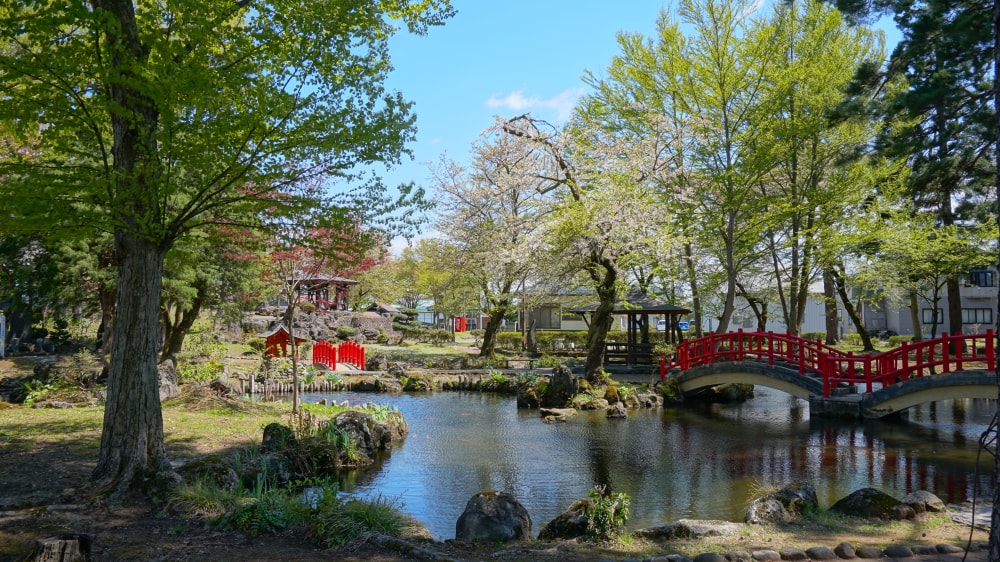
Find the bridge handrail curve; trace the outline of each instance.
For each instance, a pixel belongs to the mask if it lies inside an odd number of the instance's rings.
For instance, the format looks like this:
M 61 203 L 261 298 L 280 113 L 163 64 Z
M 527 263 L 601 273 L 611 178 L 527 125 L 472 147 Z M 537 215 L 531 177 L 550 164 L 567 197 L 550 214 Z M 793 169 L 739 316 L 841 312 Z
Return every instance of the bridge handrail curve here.
M 818 340 L 810 340 L 794 335 L 760 331 L 746 332 L 739 330 L 722 334 L 712 333 L 700 338 L 683 342 L 676 346 L 673 360 L 668 367 L 683 370 L 696 366 L 727 360 L 742 360 L 749 357 L 768 361 L 769 366 L 778 362 L 797 365 L 800 374 L 805 374 L 807 370 L 819 371 L 821 356 L 838 356 L 847 354 Z
M 996 365 L 996 336 L 992 328 L 985 333 L 955 336 L 943 333 L 941 337 L 914 343 L 903 342 L 900 347 L 877 354 L 853 354 L 829 346 L 818 340 L 810 340 L 790 334 L 780 334 L 768 331 L 714 333 L 678 344 L 673 358 L 666 368 L 683 370 L 720 361 L 742 361 L 748 358 L 767 361 L 770 366 L 778 362 L 797 366 L 800 375 L 820 375 L 823 380 L 825 397 L 829 397 L 833 388 L 840 383 L 865 385 L 866 392 L 872 392 L 874 383 L 878 383 L 885 387 L 910 378 L 924 376 L 925 371 L 940 367 L 943 373 L 951 372 L 953 366 L 962 371 L 965 363 L 986 362 L 988 370 L 994 370 Z

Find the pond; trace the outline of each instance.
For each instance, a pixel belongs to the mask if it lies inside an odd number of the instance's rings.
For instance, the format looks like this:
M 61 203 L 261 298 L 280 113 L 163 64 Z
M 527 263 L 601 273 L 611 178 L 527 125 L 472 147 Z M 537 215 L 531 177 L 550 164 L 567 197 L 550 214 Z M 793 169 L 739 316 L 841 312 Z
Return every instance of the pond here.
M 980 497 L 991 493 L 992 459 L 984 455 L 978 477 L 975 467 L 979 435 L 986 429 L 996 408 L 996 401 L 970 399 L 938 402 L 912 409 L 908 420 L 860 422 L 809 417 L 808 402 L 764 387 L 756 387 L 756 397 L 741 404 L 696 404 L 660 410 L 631 410 L 626 420 L 607 420 L 601 412 L 582 412 L 565 423 L 546 424 L 535 410 L 518 410 L 513 397 L 479 393 L 449 392 L 398 395 L 348 392 L 302 395 L 303 402 L 317 402 L 323 398 L 359 404 L 370 401 L 395 407 L 406 417 L 411 433 L 404 443 L 369 468 L 341 475 L 340 489 L 349 494 L 398 498 L 406 510 L 442 539 L 454 538 L 455 524 L 471 495 L 490 490 L 510 492 L 528 509 L 535 533 L 598 483 L 632 496 L 630 530 L 658 525 L 684 518 L 741 521 L 754 486 L 805 482 L 815 486 L 822 509 L 858 488 L 876 487 L 898 498 L 920 488 L 929 490 L 951 504 L 972 499 L 978 481 Z

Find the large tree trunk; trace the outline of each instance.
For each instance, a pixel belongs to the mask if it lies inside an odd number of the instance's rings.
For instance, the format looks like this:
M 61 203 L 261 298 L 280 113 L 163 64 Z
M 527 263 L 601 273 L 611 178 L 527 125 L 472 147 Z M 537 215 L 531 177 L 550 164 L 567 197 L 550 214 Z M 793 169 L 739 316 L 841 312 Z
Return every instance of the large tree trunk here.
M 132 495 L 148 496 L 169 478 L 176 478 L 166 459 L 156 363 L 157 355 L 159 308 L 164 257 L 172 239 L 162 224 L 159 193 L 160 167 L 156 137 L 159 113 L 155 103 L 143 89 L 144 75 L 138 71 L 147 61 L 150 52 L 141 42 L 133 3 L 127 0 L 90 0 L 94 9 L 103 13 L 101 31 L 110 67 L 103 85 L 116 108 L 111 117 L 112 148 L 114 175 L 115 211 L 120 224 L 114 234 L 114 250 L 117 270 L 116 317 L 113 328 L 104 422 L 99 456 L 92 477 L 99 490 L 108 495 L 110 503 L 120 503 Z
M 484 331 L 483 339 L 479 356 L 488 358 L 495 356 L 497 334 L 498 334 L 508 310 L 508 306 L 496 307 L 490 312 Z
M 165 451 L 156 359 L 159 298 L 162 279 L 164 251 L 138 236 L 120 231 L 115 235 L 118 258 L 117 299 L 117 317 L 114 323 L 112 352 L 107 387 L 107 398 L 99 457 L 92 477 L 103 493 L 109 494 L 113 503 L 119 503 L 130 496 L 147 492 L 155 484 L 154 480 L 171 474 Z
M 864 351 L 874 351 L 875 349 L 870 336 L 861 318 L 847 293 L 845 280 L 841 272 L 833 270 L 833 277 L 837 291 L 845 308 L 845 310 L 855 327 L 862 340 Z
M 825 322 L 826 335 L 825 342 L 828 345 L 834 345 L 838 342 L 840 337 L 839 330 L 839 319 L 835 288 L 832 272 L 828 269 L 824 269 L 823 276 L 824 308 L 826 317 Z
M 727 277 L 723 309 L 722 313 L 719 319 L 719 325 L 716 329 L 716 334 L 722 334 L 727 332 L 735 307 L 735 299 L 737 291 L 737 276 L 735 252 L 736 220 L 736 211 L 728 210 L 727 217 L 725 243 L 725 252 L 724 265 Z
M 599 260 L 602 265 L 596 266 L 590 277 L 597 282 L 595 287 L 599 300 L 599 304 L 592 317 L 587 336 L 587 355 L 585 365 L 585 375 L 589 382 L 594 383 L 598 382 L 603 369 L 603 361 L 607 336 L 613 321 L 613 312 L 616 294 L 617 271 L 608 260 Z
M 685 262 L 687 273 L 689 287 L 692 297 L 692 307 L 694 316 L 695 330 L 695 337 L 700 339 L 704 334 L 702 324 L 703 314 L 697 282 L 698 277 L 694 262 L 692 244 L 687 242 L 684 247 L 685 251 Z
M 909 292 L 909 297 L 911 320 L 913 327 L 913 341 L 918 342 L 923 340 L 922 333 L 922 326 L 921 315 L 919 307 L 918 294 L 914 289 Z

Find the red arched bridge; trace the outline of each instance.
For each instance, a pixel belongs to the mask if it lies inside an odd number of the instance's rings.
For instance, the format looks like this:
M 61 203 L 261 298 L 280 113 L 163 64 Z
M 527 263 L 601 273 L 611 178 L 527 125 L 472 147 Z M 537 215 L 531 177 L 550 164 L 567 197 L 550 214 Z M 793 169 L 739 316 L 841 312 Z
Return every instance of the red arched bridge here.
M 685 393 L 709 386 L 728 383 L 744 383 L 771 387 L 810 400 L 811 409 L 817 406 L 830 406 L 838 401 L 855 403 L 864 417 L 881 417 L 922 403 L 955 398 L 998 398 L 998 383 L 994 372 L 996 365 L 996 336 L 991 329 L 984 334 L 952 336 L 945 334 L 938 338 L 914 343 L 903 343 L 900 347 L 877 354 L 854 354 L 841 351 L 816 340 L 808 340 L 793 335 L 759 331 L 746 333 L 742 331 L 714 334 L 677 344 L 673 360 L 663 368 L 679 371 L 674 379 Z M 837 408 L 830 407 L 827 412 L 836 412 Z

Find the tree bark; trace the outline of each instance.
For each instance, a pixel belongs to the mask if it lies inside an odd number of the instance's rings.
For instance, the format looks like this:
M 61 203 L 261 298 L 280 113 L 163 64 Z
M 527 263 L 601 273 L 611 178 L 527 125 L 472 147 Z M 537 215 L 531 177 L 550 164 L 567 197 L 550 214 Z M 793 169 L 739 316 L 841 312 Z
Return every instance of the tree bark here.
M 504 304 L 496 306 L 489 314 L 487 322 L 484 330 L 483 341 L 480 350 L 480 357 L 492 357 L 495 355 L 497 335 L 500 331 L 504 319 L 508 312 L 509 304 Z
M 120 230 L 115 235 L 118 258 L 117 297 L 117 317 L 114 323 L 112 351 L 107 388 L 107 398 L 99 457 L 92 478 L 113 503 L 120 503 L 130 497 L 147 492 L 157 474 L 170 472 L 165 449 L 156 364 L 159 297 L 162 279 L 164 252 L 144 239 Z
M 687 242 L 684 247 L 685 253 L 685 262 L 687 273 L 689 287 L 692 297 L 692 307 L 694 316 L 695 330 L 695 337 L 700 339 L 704 334 L 702 324 L 703 314 L 697 280 L 698 277 L 694 262 L 692 244 Z
M 596 260 L 602 265 L 595 265 L 591 273 L 591 278 L 598 282 L 595 287 L 599 298 L 599 304 L 592 317 L 587 336 L 587 355 L 585 365 L 585 375 L 589 382 L 594 383 L 598 382 L 603 369 L 603 363 L 606 339 L 613 320 L 613 312 L 616 294 L 617 271 L 608 260 Z
M 909 292 L 909 298 L 911 313 L 911 322 L 913 326 L 913 342 L 923 341 L 921 316 L 919 307 L 918 294 L 914 289 Z
M 168 463 L 165 451 L 157 369 L 158 326 L 164 257 L 175 236 L 163 224 L 159 187 L 161 171 L 156 138 L 159 114 L 155 103 L 141 86 L 146 78 L 140 70 L 148 61 L 149 51 L 141 42 L 133 3 L 128 0 L 91 0 L 92 8 L 103 15 L 102 40 L 109 66 L 103 86 L 116 109 L 111 115 L 115 211 L 118 224 L 114 233 L 114 252 L 117 269 L 116 308 L 103 429 L 99 454 L 92 478 L 98 489 L 114 505 L 139 496 L 146 498 L 168 478 L 176 478 Z
M 833 270 L 833 277 L 837 291 L 848 315 L 855 327 L 862 340 L 864 351 L 875 351 L 874 346 L 861 318 L 850 299 L 849 295 L 847 294 L 845 282 L 843 276 L 840 272 Z
M 834 285 L 833 274 L 829 269 L 824 269 L 823 274 L 824 303 L 825 315 L 825 326 L 826 332 L 825 343 L 828 345 L 833 345 L 837 343 L 840 337 L 839 330 L 839 318 L 836 295 L 836 290 Z

